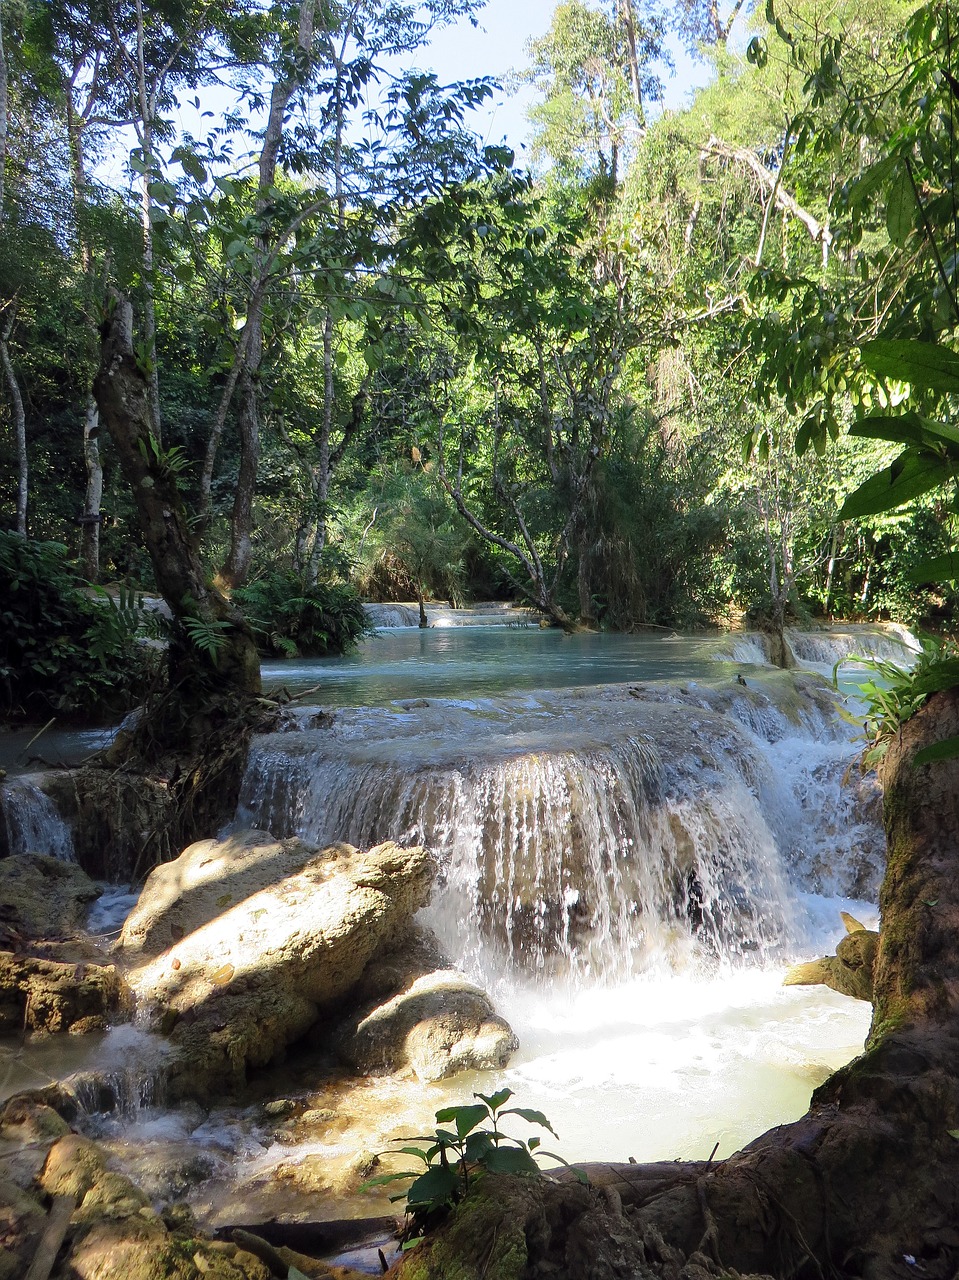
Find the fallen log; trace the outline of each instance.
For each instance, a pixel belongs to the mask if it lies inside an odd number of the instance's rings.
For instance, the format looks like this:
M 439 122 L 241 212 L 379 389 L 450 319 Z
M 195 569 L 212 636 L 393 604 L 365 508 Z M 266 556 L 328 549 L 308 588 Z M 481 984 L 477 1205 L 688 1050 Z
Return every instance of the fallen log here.
M 959 733 L 959 689 L 936 694 L 902 729 L 883 767 L 888 865 L 881 893 L 883 926 L 876 954 L 872 1025 L 865 1052 L 818 1087 L 803 1119 L 771 1130 L 725 1161 L 693 1171 L 681 1162 L 644 1168 L 631 1190 L 627 1165 L 614 1190 L 551 1180 L 486 1175 L 440 1229 L 407 1254 L 395 1272 L 403 1280 L 534 1280 L 620 1280 L 624 1277 L 694 1280 L 734 1274 L 792 1280 L 837 1277 L 884 1280 L 907 1276 L 951 1280 L 959 1273 L 959 760 L 940 760 L 914 767 L 917 751 Z

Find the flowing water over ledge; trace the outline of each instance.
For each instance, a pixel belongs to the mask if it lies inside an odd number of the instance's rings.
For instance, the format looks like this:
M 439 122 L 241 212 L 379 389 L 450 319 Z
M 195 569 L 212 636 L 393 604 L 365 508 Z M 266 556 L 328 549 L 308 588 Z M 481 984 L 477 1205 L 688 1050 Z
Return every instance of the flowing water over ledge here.
M 523 1104 L 543 1108 L 559 1131 L 565 1158 L 649 1159 L 727 1154 L 768 1127 L 803 1113 L 813 1087 L 861 1048 L 871 1009 L 822 989 L 781 988 L 784 963 L 834 948 L 842 906 L 871 924 L 883 853 L 876 785 L 852 767 L 857 750 L 823 679 L 769 669 L 760 637 L 563 637 L 555 632 L 488 626 L 386 632 L 349 659 L 269 665 L 266 679 L 313 692 L 291 716 L 289 730 L 254 741 L 236 822 L 321 842 L 344 839 L 362 846 L 387 838 L 423 841 L 436 851 L 442 873 L 426 918 L 452 959 L 488 988 L 521 1037 L 521 1051 L 503 1078 Z M 189 1193 L 197 1209 L 214 1217 L 230 1199 L 253 1221 L 258 1212 L 295 1207 L 298 1170 L 423 1128 L 436 1108 L 491 1086 L 487 1076 L 428 1086 L 371 1080 L 350 1099 L 358 1130 L 303 1140 L 282 1136 L 256 1112 L 201 1114 L 145 1109 L 136 1120 L 114 1116 L 102 1130 L 128 1162 L 169 1146 L 212 1177 Z M 809 642 L 807 662 L 823 671 L 849 652 L 901 650 L 896 639 L 862 631 Z M 359 1214 L 378 1211 L 365 1201 L 339 1206 Z

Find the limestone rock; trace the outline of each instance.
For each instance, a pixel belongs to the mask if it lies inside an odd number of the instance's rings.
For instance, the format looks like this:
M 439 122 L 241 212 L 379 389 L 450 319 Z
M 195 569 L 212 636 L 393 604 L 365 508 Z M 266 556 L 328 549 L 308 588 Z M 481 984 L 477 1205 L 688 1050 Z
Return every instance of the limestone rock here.
M 38 1240 L 45 1222 L 45 1213 L 39 1201 L 4 1175 L 0 1173 L 0 1280 L 16 1280 L 26 1274 L 35 1254 Z
M 114 966 L 66 963 L 43 959 L 16 956 L 8 952 L 0 952 L 0 1034 L 11 1034 L 25 1030 L 48 1032 L 70 1031 L 76 1034 L 105 1028 L 109 1022 L 126 1019 L 132 1007 L 132 993 Z
M 66 937 L 83 927 L 89 905 L 100 896 L 100 890 L 79 866 L 45 854 L 28 853 L 0 859 L 0 916 L 6 925 L 30 939 L 53 939 Z
M 467 1070 L 502 1069 L 518 1047 L 518 1040 L 509 1025 L 496 1014 L 487 995 L 454 969 L 442 969 L 416 977 L 395 997 L 363 1012 L 340 1041 L 340 1051 L 350 1064 L 364 1074 L 392 1072 L 408 1066 L 422 1082 L 437 1081 Z
M 298 872 L 318 857 L 317 850 L 295 839 L 276 841 L 266 832 L 247 830 L 221 840 L 205 839 L 190 845 L 177 859 L 157 866 L 149 875 L 137 903 L 126 920 L 115 950 L 129 961 L 155 957 L 194 931 L 223 915 L 226 909 Z
M 158 893 L 168 937 L 172 920 L 188 918 L 173 909 L 173 885 L 194 883 L 193 865 L 205 877 L 194 895 L 187 886 L 184 896 L 196 898 L 200 923 L 161 954 L 132 972 L 129 978 L 148 1022 L 170 1034 L 175 1048 L 168 1081 L 172 1096 L 205 1098 L 243 1083 L 247 1068 L 282 1059 L 286 1046 L 305 1035 L 322 1010 L 334 1005 L 356 986 L 372 956 L 407 930 L 413 913 L 425 904 L 436 867 L 423 848 L 404 849 L 390 842 L 364 853 L 344 844 L 317 852 L 297 870 L 260 889 L 265 874 L 273 878 L 290 851 L 273 842 L 259 859 L 247 840 L 247 863 L 256 867 L 251 880 L 230 877 L 228 860 L 217 862 L 219 850 L 211 844 L 199 856 L 195 845 L 187 852 L 181 878 L 174 863 L 163 869 Z M 143 947 L 142 937 L 156 941 L 162 927 L 133 924 L 121 949 Z M 294 858 L 301 861 L 303 846 L 299 846 Z

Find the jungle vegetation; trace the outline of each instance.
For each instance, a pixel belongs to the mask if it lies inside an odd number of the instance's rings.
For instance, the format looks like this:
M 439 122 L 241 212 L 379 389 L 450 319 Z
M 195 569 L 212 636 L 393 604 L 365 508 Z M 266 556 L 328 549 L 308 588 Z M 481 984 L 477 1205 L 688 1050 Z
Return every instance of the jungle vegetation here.
M 355 599 L 525 598 L 556 624 L 625 628 L 719 624 L 745 615 L 779 628 L 791 616 L 898 619 L 946 630 L 956 609 L 952 549 L 959 434 L 949 415 L 956 391 L 957 263 L 955 6 L 884 0 L 774 0 L 767 6 L 565 0 L 521 72 L 537 87 L 530 172 L 470 131 L 470 110 L 492 92 L 487 79 L 446 86 L 423 70 L 432 29 L 480 10 L 473 0 L 280 0 L 4 0 L 0 7 L 0 516 L 4 529 L 68 564 L 71 581 L 161 593 L 170 605 L 182 678 L 193 661 L 255 693 L 257 655 L 342 647 L 363 627 Z M 711 71 L 683 111 L 661 107 L 675 33 Z

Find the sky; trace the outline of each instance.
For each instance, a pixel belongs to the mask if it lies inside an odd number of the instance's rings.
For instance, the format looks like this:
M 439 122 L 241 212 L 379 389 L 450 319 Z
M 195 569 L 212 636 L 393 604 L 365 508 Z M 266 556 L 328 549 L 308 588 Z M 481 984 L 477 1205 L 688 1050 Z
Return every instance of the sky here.
M 429 46 L 416 59 L 423 67 L 433 69 L 444 83 L 489 75 L 507 82 L 510 71 L 523 69 L 528 63 L 526 48 L 529 40 L 547 32 L 557 0 L 487 0 L 487 4 L 475 14 L 480 26 L 474 29 L 466 18 L 435 34 Z M 522 85 L 514 92 L 504 91 L 496 95 L 489 110 L 474 113 L 474 126 L 487 142 L 498 143 L 505 139 L 516 152 L 520 164 L 528 131 L 526 112 L 537 96 L 532 86 Z M 692 90 L 705 82 L 708 72 L 702 64 L 694 62 L 674 39 L 669 43 L 676 71 L 666 82 L 665 105 L 673 109 L 684 106 Z

